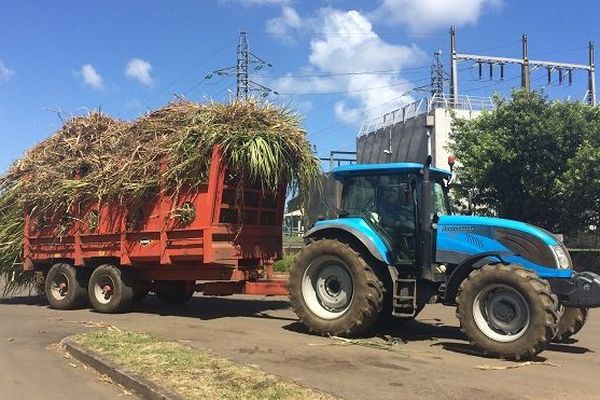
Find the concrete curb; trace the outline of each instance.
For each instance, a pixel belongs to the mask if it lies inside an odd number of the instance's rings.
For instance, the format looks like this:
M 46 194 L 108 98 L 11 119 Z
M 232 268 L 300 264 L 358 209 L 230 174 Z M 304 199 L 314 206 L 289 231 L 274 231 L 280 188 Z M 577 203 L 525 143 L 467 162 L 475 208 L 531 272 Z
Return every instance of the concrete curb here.
M 110 361 L 95 352 L 85 348 L 76 343 L 70 338 L 66 338 L 62 342 L 69 353 L 76 359 L 82 363 L 92 367 L 100 373 L 108 376 L 113 381 L 134 392 L 144 399 L 151 400 L 182 400 L 182 397 L 169 392 L 169 391 L 145 379 L 119 367 Z

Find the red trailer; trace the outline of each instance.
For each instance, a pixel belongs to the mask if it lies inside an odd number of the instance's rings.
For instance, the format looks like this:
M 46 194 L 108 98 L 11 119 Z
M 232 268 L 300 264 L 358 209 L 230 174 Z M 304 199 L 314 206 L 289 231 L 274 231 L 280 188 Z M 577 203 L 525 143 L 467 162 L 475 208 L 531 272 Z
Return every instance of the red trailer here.
M 85 202 L 73 204 L 67 216 L 41 214 L 34 210 L 26 210 L 23 253 L 24 269 L 36 271 L 40 279 L 44 278 L 45 292 L 51 305 L 63 309 L 78 307 L 90 301 L 97 310 L 104 312 L 118 312 L 127 310 L 135 299 L 153 291 L 164 302 L 173 304 L 187 301 L 195 291 L 213 295 L 250 294 L 287 295 L 285 280 L 273 280 L 272 263 L 282 254 L 282 222 L 286 191 L 284 183 L 277 192 L 265 192 L 259 187 L 237 188 L 234 184 L 235 177 L 229 176 L 217 148 L 213 150 L 208 181 L 195 190 L 181 190 L 177 193 L 161 193 L 146 201 L 126 205 L 104 202 Z

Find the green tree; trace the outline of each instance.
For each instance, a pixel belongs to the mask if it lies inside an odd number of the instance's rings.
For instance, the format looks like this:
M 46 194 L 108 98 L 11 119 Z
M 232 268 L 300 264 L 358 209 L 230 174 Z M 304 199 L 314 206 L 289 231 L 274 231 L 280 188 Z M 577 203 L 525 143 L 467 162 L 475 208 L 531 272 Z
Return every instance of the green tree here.
M 521 90 L 513 92 L 510 99 L 496 98 L 497 108 L 473 120 L 455 119 L 451 135 L 452 143 L 448 146 L 458 160 L 457 174 L 462 184 L 473 189 L 473 202 L 491 214 L 532 223 L 555 232 L 573 232 L 591 224 L 598 224 L 600 212 L 600 108 L 576 102 L 550 101 L 540 92 L 529 93 Z

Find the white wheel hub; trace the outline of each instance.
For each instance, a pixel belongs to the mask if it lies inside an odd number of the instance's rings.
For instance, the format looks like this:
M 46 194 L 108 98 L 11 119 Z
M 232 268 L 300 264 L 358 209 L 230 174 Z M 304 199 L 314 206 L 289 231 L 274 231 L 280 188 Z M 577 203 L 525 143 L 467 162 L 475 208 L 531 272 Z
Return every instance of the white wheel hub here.
M 524 335 L 530 323 L 530 309 L 527 302 L 521 293 L 514 288 L 504 284 L 494 284 L 485 287 L 478 293 L 473 304 L 473 314 L 476 325 L 487 337 L 493 340 L 504 343 L 515 341 Z
M 334 256 L 323 256 L 317 258 L 309 265 L 304 274 L 302 284 L 302 293 L 305 303 L 314 314 L 321 318 L 329 320 L 337 318 L 343 315 L 349 308 L 353 298 L 353 280 L 350 271 L 344 262 L 340 259 Z
M 94 295 L 97 301 L 102 304 L 108 304 L 111 300 L 114 293 L 114 282 L 111 277 L 107 275 L 104 275 L 99 277 L 95 283 L 94 288 Z
M 54 299 L 58 300 L 62 300 L 67 296 L 69 289 L 70 284 L 68 276 L 62 272 L 58 272 L 54 277 L 51 283 L 50 293 Z

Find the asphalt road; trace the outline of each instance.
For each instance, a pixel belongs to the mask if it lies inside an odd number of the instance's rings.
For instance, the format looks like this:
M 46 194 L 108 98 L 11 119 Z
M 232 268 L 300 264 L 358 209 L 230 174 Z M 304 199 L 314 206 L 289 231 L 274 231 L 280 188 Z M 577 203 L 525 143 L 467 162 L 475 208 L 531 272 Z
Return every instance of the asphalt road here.
M 0 400 L 11 399 L 44 400 L 53 398 L 62 399 L 75 399 L 104 400 L 120 398 L 125 392 L 118 387 L 99 380 L 99 376 L 92 370 L 85 371 L 82 365 L 75 360 L 65 358 L 64 353 L 54 346 L 66 336 L 89 329 L 82 324 L 58 324 L 48 320 L 57 312 L 38 305 L 39 299 L 32 303 L 33 299 L 19 298 L 18 304 L 0 304 Z
M 89 322 L 113 324 L 120 327 L 144 331 L 171 338 L 242 363 L 253 365 L 270 372 L 348 399 L 578 399 L 599 399 L 600 357 L 595 353 L 600 350 L 600 312 L 592 311 L 588 323 L 572 344 L 552 344 L 539 358 L 540 364 L 500 370 L 480 370 L 477 366 L 514 367 L 514 363 L 477 356 L 459 331 L 453 308 L 435 305 L 427 307 L 416 322 L 384 332 L 399 341 L 391 350 L 354 345 L 344 345 L 336 340 L 309 335 L 297 321 L 285 298 L 275 297 L 268 298 L 233 296 L 224 298 L 194 297 L 188 305 L 178 308 L 163 307 L 152 296 L 132 312 L 118 315 L 102 315 L 89 310 L 61 311 L 49 309 L 41 300 L 21 297 L 5 300 L 0 305 L 0 399 L 11 398 L 44 399 L 54 397 L 65 399 L 114 399 L 122 391 L 98 381 L 96 375 L 71 366 L 58 352 L 47 349 L 48 345 L 59 342 L 65 336 L 92 328 Z M 380 343 L 385 343 L 385 339 L 373 338 Z

